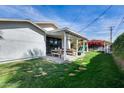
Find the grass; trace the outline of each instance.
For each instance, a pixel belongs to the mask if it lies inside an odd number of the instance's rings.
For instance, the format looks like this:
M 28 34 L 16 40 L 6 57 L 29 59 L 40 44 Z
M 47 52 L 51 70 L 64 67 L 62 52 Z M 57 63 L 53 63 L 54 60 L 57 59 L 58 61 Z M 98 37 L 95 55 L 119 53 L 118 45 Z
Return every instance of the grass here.
M 50 87 L 55 87 L 59 88 L 68 87 L 75 87 L 73 88 L 80 87 L 96 87 L 94 88 L 101 87 L 124 87 L 124 77 L 123 73 L 121 73 L 115 64 L 111 55 L 99 53 L 97 52 L 88 52 L 85 57 L 79 59 L 74 62 L 65 64 L 56 64 L 50 63 L 42 59 L 36 59 L 27 61 L 17 62 L 5 64 L 1 64 L 0 67 L 0 87 L 24 87 L 28 88 L 33 87 L 37 88 Z

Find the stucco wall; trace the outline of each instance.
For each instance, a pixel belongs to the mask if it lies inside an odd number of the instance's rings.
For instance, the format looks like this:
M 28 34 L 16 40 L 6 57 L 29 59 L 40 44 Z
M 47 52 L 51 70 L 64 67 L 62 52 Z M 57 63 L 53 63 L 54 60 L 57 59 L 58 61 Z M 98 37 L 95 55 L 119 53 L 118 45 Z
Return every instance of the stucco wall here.
M 45 56 L 46 54 L 46 50 L 45 37 L 45 33 L 43 32 L 39 29 L 28 23 L 23 23 L 19 22 L 21 23 L 15 22 L 16 23 L 10 22 L 0 22 L 0 32 L 2 33 L 1 36 L 2 34 L 2 39 L 0 39 L 0 61 L 13 60 L 15 59 L 30 58 Z

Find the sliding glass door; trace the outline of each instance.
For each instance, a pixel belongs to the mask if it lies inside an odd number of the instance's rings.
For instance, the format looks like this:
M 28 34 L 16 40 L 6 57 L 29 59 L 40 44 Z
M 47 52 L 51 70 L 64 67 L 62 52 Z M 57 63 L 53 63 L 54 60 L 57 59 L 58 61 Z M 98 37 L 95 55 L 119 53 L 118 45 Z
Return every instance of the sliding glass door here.
M 51 54 L 51 50 L 54 50 L 56 48 L 62 48 L 62 40 L 58 38 L 48 37 L 47 35 L 46 42 L 46 47 L 47 51 L 46 49 L 47 54 Z

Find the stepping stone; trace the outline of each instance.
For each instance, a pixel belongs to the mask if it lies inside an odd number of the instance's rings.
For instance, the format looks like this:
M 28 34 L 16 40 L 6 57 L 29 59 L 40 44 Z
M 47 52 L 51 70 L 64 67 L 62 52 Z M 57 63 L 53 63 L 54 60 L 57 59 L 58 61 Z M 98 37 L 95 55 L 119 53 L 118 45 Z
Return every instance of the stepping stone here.
M 60 79 L 64 79 L 64 77 L 60 77 Z
M 49 75 L 45 72 L 42 72 L 43 77 L 44 76 Z
M 66 69 L 65 67 L 64 71 L 68 71 L 67 67 Z
M 54 65 L 54 69 L 57 69 L 56 65 L 55 67 Z
M 87 68 L 81 67 L 79 67 L 79 70 L 87 70 Z
M 69 76 L 75 76 L 77 74 L 73 73 L 69 73 Z
M 33 68 L 28 68 L 26 69 L 31 70 Z
M 76 72 L 80 72 L 80 70 L 73 70 Z
M 38 75 L 34 75 L 34 77 L 40 77 L 42 75 L 40 74 Z
M 31 73 L 34 71 L 31 70 L 26 72 Z

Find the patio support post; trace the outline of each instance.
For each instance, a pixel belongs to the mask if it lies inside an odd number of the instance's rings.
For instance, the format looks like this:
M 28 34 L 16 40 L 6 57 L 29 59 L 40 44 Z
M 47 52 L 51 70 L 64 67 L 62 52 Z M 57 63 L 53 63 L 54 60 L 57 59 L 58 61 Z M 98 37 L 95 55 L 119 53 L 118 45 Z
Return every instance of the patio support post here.
M 76 39 L 76 56 L 78 56 L 78 39 Z
M 67 42 L 67 36 L 65 31 L 64 34 L 64 60 L 66 60 L 66 48 L 67 44 L 66 46 Z
M 83 41 L 83 53 L 85 53 L 85 41 Z
M 106 45 L 104 41 L 104 54 L 106 51 Z
M 108 50 L 109 50 L 109 46 L 107 44 L 107 53 L 109 53 Z
M 88 44 L 88 42 L 86 42 L 87 44 L 87 53 L 89 51 Z

